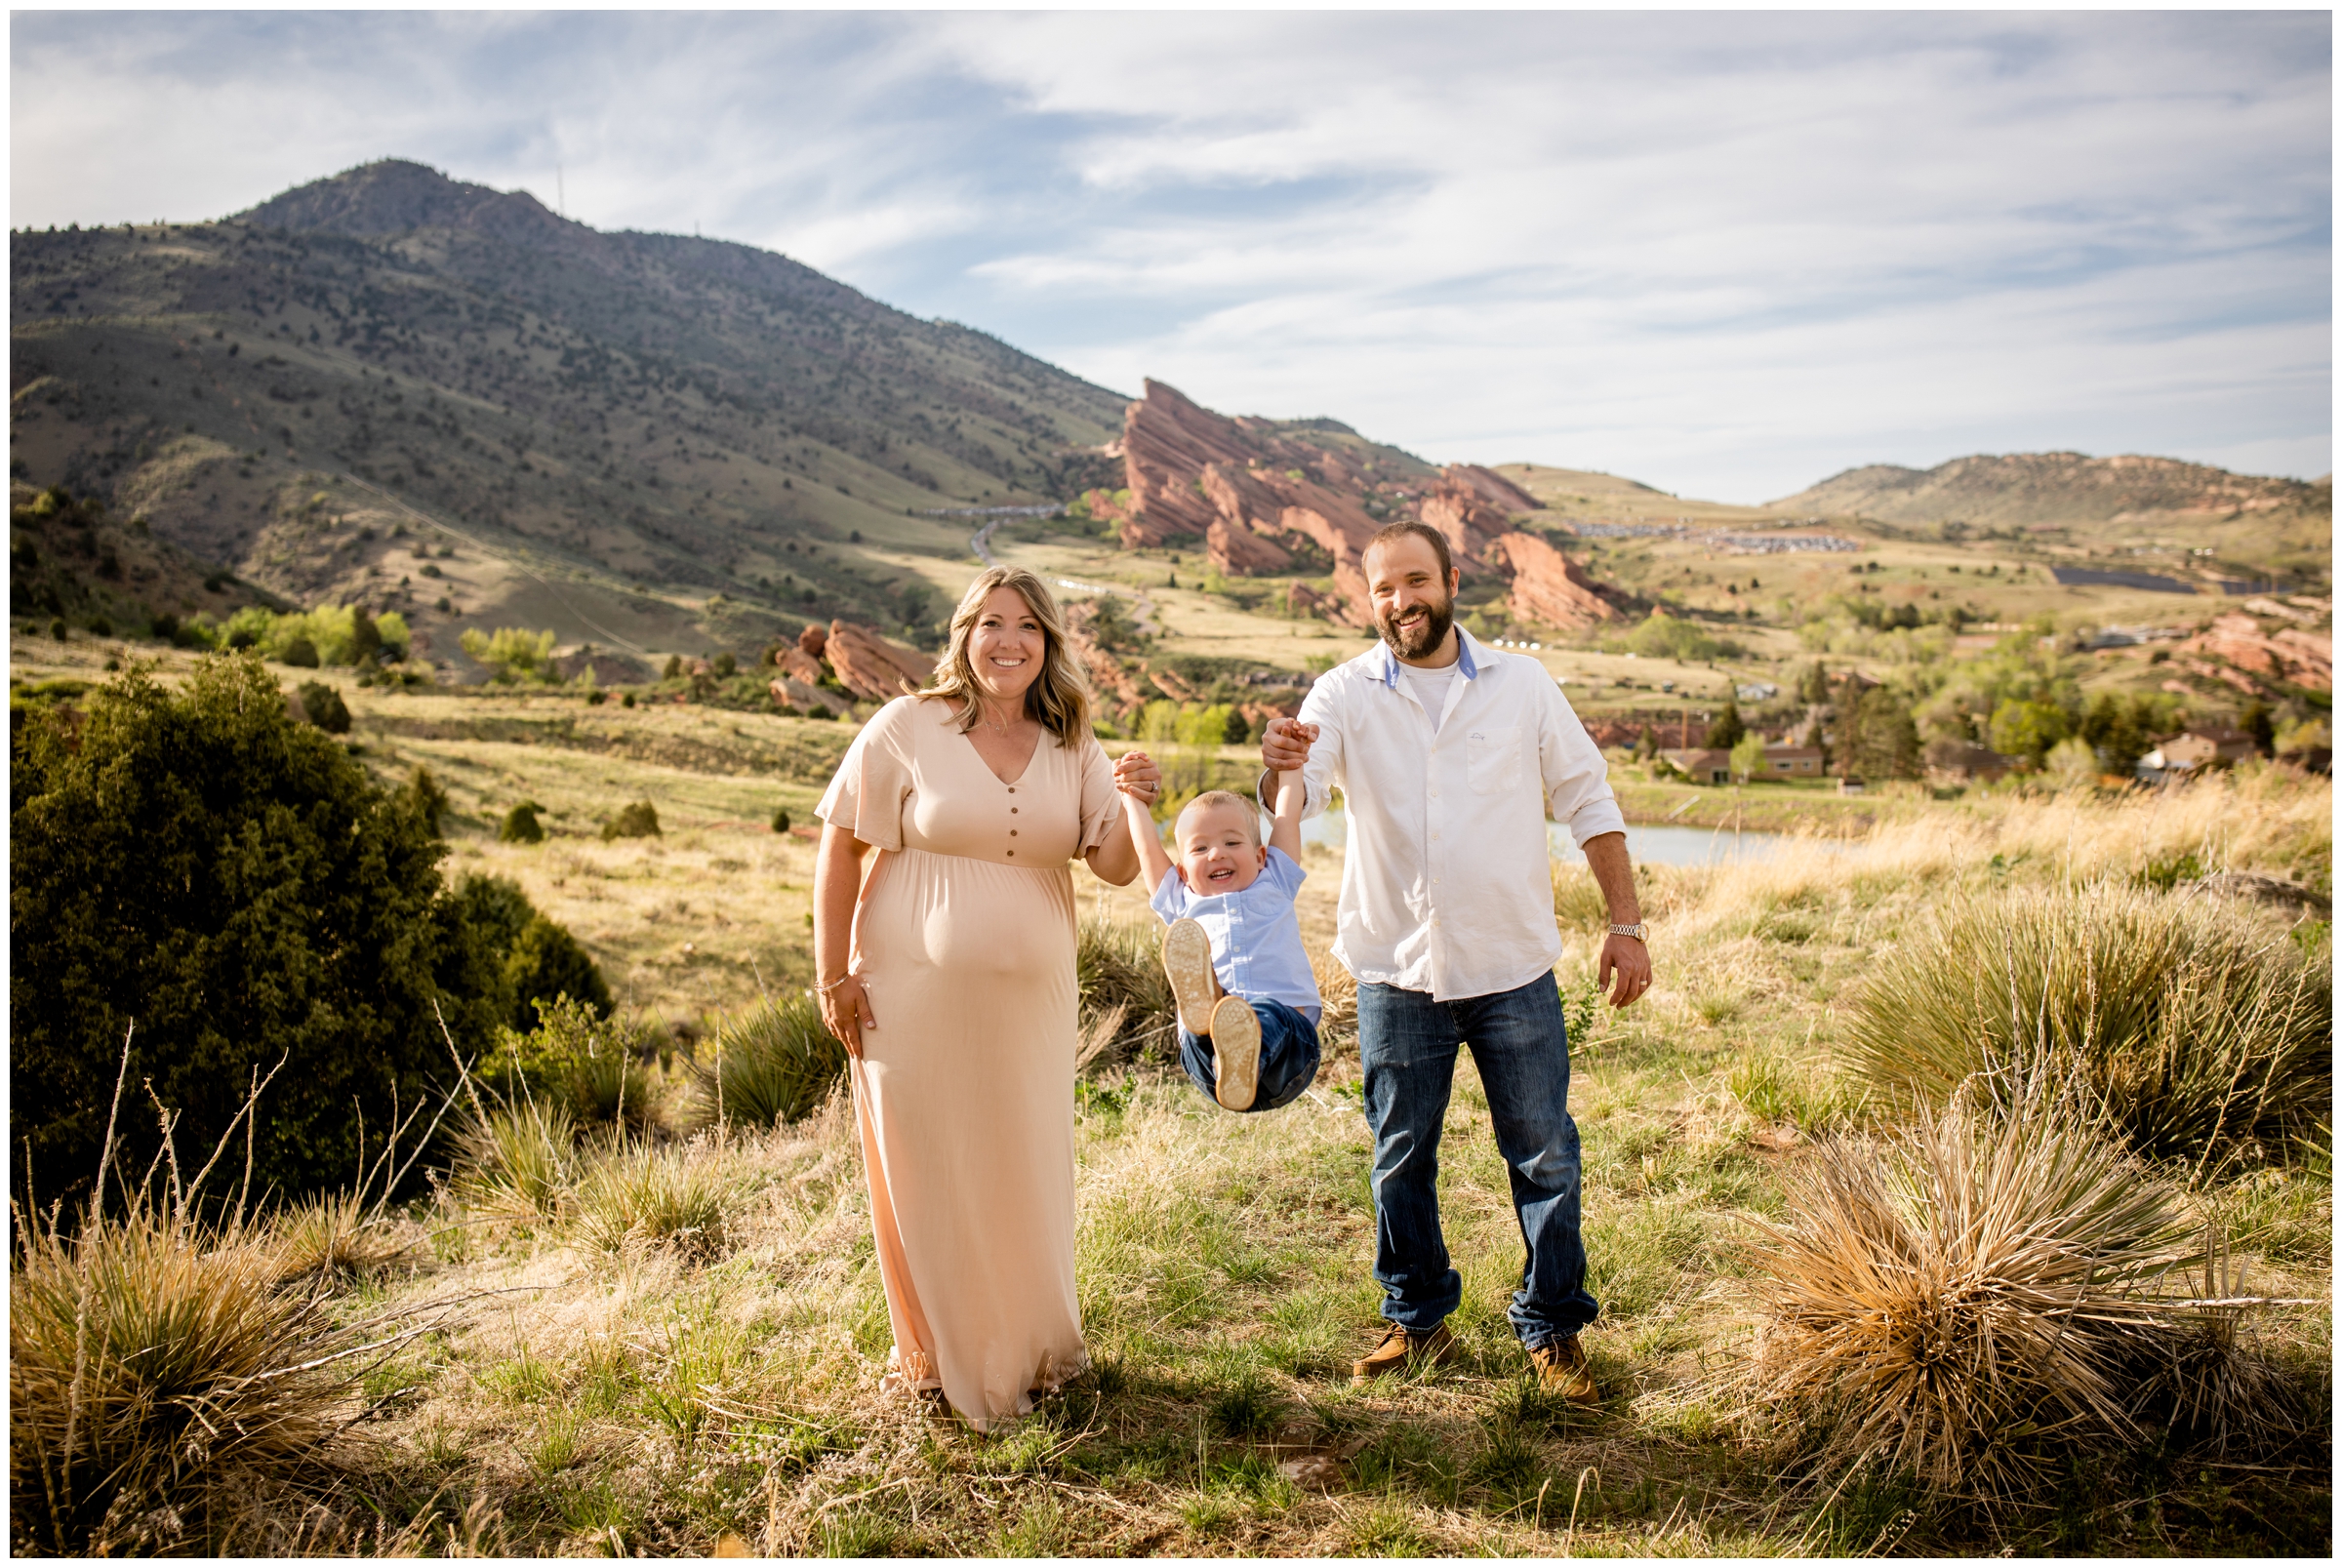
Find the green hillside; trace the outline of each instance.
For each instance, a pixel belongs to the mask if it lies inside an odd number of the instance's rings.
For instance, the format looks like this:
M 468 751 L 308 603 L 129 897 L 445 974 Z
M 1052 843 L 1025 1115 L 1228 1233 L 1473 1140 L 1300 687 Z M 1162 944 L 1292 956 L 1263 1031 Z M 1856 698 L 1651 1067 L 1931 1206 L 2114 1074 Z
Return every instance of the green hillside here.
M 596 230 L 554 217 L 529 196 L 458 183 L 417 164 L 384 161 L 300 188 L 222 222 L 16 234 L 12 248 L 12 472 L 94 497 L 194 554 L 296 600 L 361 599 L 407 614 L 435 657 L 453 660 L 459 628 L 523 618 L 576 639 L 691 650 L 737 631 L 743 616 L 776 629 L 840 615 L 927 635 L 966 559 L 966 526 L 911 513 L 1068 498 L 1112 472 L 1093 451 L 1118 429 L 1122 399 L 970 329 L 908 316 L 784 258 L 729 242 Z

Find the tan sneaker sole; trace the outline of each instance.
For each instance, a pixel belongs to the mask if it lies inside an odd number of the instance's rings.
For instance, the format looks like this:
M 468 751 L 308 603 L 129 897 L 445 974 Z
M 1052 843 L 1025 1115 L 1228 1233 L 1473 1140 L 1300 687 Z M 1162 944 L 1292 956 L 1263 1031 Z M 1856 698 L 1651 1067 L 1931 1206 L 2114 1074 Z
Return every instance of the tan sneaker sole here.
M 1213 969 L 1208 937 L 1198 923 L 1191 919 L 1174 920 L 1163 937 L 1160 949 L 1162 966 L 1172 988 L 1180 1025 L 1193 1035 L 1209 1036 L 1213 1010 L 1222 993 Z
M 1250 1110 L 1257 1097 L 1261 1037 L 1259 1019 L 1248 1002 L 1233 996 L 1223 997 L 1212 1011 L 1210 1035 L 1216 1055 L 1215 1085 L 1217 1102 L 1232 1111 Z

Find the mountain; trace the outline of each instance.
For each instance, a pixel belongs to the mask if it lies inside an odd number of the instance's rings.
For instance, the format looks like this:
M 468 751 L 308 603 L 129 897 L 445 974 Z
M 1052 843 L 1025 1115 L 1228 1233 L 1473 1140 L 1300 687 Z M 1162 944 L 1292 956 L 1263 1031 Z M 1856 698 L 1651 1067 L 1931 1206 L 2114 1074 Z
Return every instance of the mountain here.
M 684 648 L 793 630 L 800 621 L 854 617 L 931 640 L 968 530 L 915 513 L 1060 500 L 1116 477 L 1099 448 L 1115 437 L 1123 399 L 969 328 L 909 316 L 784 257 L 732 242 L 593 229 L 551 214 L 530 195 L 459 182 L 415 163 L 386 160 L 305 185 L 222 221 L 12 235 L 12 475 L 100 501 L 189 552 L 295 600 L 352 599 L 409 615 L 421 646 L 457 664 L 456 629 L 522 621 L 576 638 Z
M 1847 470 L 1794 496 L 1769 503 L 1773 509 L 1862 515 L 1896 523 L 1962 522 L 1978 529 L 2124 522 L 2141 523 L 2207 521 L 2259 513 L 2281 514 L 2330 509 L 2331 483 L 2241 475 L 2214 466 L 2146 456 L 2092 458 L 2074 452 L 1961 457 L 1925 471 L 1880 463 Z

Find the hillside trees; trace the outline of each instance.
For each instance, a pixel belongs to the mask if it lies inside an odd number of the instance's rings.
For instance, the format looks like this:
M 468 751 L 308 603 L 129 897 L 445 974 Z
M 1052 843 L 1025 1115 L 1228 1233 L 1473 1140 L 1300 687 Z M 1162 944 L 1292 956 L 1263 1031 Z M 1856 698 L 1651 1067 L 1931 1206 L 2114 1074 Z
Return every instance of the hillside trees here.
M 364 1150 L 379 1150 L 387 1127 L 453 1074 L 437 1013 L 468 1058 L 516 1013 L 515 941 L 500 942 L 469 900 L 445 892 L 437 865 L 442 853 L 416 789 L 384 790 L 328 735 L 289 718 L 284 698 L 255 656 L 205 660 L 180 694 L 132 669 L 92 696 L 83 714 L 31 713 L 12 742 L 11 1133 L 19 1196 L 68 1197 L 92 1180 L 126 1032 L 134 1025 L 116 1154 L 135 1175 L 161 1147 L 142 1087 L 181 1114 L 174 1140 L 180 1160 L 201 1162 L 227 1127 L 254 1075 L 287 1062 L 262 1106 L 253 1151 L 255 1190 L 289 1194 L 352 1178 Z

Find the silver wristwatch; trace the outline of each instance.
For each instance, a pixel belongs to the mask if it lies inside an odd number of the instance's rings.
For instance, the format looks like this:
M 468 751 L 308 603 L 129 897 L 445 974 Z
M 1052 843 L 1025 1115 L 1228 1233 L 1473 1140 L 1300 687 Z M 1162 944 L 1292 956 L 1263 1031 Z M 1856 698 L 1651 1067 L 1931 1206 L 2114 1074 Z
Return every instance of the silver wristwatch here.
M 1607 927 L 1608 934 L 1629 937 L 1647 944 L 1648 922 L 1639 922 L 1632 925 L 1613 923 Z

